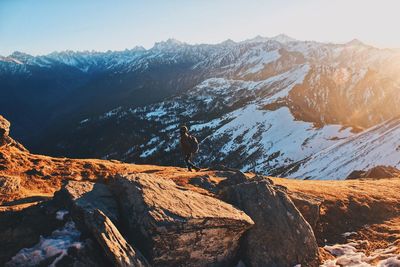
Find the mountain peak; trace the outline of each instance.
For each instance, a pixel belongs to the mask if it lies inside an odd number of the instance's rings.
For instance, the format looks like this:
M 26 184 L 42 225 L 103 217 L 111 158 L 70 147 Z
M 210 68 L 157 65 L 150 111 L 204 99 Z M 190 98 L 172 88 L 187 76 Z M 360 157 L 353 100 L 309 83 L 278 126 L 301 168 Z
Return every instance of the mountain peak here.
M 273 37 L 264 37 L 260 35 L 258 35 L 255 37 L 251 39 L 245 40 L 245 42 L 265 42 L 273 40 L 284 44 L 287 43 L 297 41 L 297 40 L 285 34 L 280 34 Z
M 277 35 L 269 39 L 271 39 L 282 43 L 286 43 L 293 42 L 297 41 L 297 40 L 285 34 L 281 34 Z
M 364 46 L 365 44 L 358 39 L 356 39 L 356 38 L 346 43 L 345 45 L 354 46 Z
M 237 43 L 232 40 L 232 39 L 228 39 L 224 41 L 220 44 L 225 45 L 233 45 Z
M 165 41 L 157 42 L 154 44 L 153 49 L 171 49 L 182 46 L 186 45 L 186 43 L 180 41 L 173 38 L 169 38 L 169 39 Z
M 33 58 L 33 56 L 26 53 L 20 52 L 21 51 L 16 51 L 14 52 L 10 55 L 7 57 L 10 58 L 20 61 L 24 62 L 28 61 L 28 60 Z

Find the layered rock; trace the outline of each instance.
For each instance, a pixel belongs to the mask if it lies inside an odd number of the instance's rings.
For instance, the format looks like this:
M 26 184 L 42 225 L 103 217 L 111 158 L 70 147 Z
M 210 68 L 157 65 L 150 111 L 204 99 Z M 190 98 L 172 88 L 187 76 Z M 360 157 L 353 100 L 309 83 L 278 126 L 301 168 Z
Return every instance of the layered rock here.
M 8 143 L 10 139 L 9 135 L 10 127 L 10 122 L 6 120 L 3 116 L 0 115 L 0 146 L 4 145 Z
M 130 231 L 130 238 L 137 244 L 142 246 L 142 250 L 154 266 L 225 266 L 233 260 L 237 252 L 240 236 L 253 225 L 252 219 L 243 212 L 220 200 L 178 187 L 174 182 L 153 175 L 139 174 L 123 177 L 117 177 L 113 183 L 113 187 L 121 203 L 122 213 Z
M 81 220 L 84 216 L 84 213 L 92 212 L 96 209 L 101 210 L 113 223 L 118 224 L 119 218 L 118 205 L 113 195 L 109 189 L 105 184 L 89 182 L 73 181 L 68 181 L 59 192 L 56 193 L 56 198 L 64 203 L 67 207 L 72 208 L 75 213 L 77 218 Z
M 86 225 L 102 248 L 108 259 L 112 262 L 113 266 L 122 267 L 143 267 L 150 266 L 145 258 L 125 240 L 125 239 L 109 218 L 101 211 L 98 208 L 85 215 L 85 223 Z
M 68 181 L 61 191 L 57 193 L 57 199 L 62 202 L 72 210 L 74 219 L 80 223 L 80 227 L 83 227 L 85 231 L 90 233 L 100 246 L 109 261 L 115 266 L 126 267 L 131 266 L 140 267 L 149 266 L 145 258 L 132 246 L 127 242 L 115 225 L 119 220 L 118 205 L 111 192 L 105 184 L 88 182 Z
M 242 258 L 247 266 L 294 266 L 298 264 L 302 266 L 318 266 L 318 249 L 315 237 L 310 225 L 306 221 L 285 192 L 274 186 L 267 180 L 254 179 L 253 181 L 230 186 L 224 188 L 224 199 L 240 208 L 248 214 L 255 221 L 255 226 L 246 233 L 242 241 L 241 248 Z
M 289 194 L 290 198 L 305 219 L 310 225 L 314 231 L 316 230 L 320 215 L 320 208 L 323 201 L 323 199 L 311 196 L 308 195 L 303 193 L 297 192 L 290 192 Z

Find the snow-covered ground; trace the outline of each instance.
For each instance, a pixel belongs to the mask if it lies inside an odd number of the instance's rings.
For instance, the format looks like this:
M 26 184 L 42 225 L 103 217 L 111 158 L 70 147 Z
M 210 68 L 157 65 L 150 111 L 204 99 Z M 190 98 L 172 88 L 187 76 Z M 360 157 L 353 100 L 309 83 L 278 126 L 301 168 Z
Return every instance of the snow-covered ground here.
M 335 256 L 335 259 L 325 261 L 320 267 L 340 267 L 344 266 L 349 267 L 400 267 L 400 255 L 396 254 L 397 247 L 391 246 L 385 249 L 379 249 L 374 251 L 368 256 L 363 252 L 359 248 L 362 244 L 369 241 L 355 241 L 345 244 L 338 244 L 326 246 L 323 248 L 328 251 Z
M 330 125 L 317 129 L 310 123 L 295 120 L 288 108 L 283 107 L 274 111 L 264 110 L 257 105 L 253 104 L 227 115 L 231 120 L 215 131 L 207 138 L 212 143 L 218 143 L 218 140 L 224 136 L 229 136 L 228 141 L 218 149 L 222 154 L 227 155 L 233 151 L 241 150 L 244 163 L 246 163 L 245 158 L 250 156 L 256 152 L 261 152 L 261 156 L 254 162 L 248 162 L 241 168 L 245 171 L 250 170 L 260 172 L 268 172 L 269 169 L 279 166 L 284 166 L 307 157 L 321 150 L 331 146 L 341 139 L 351 136 L 352 134 L 349 128 L 344 129 L 339 125 Z M 273 154 L 279 155 L 272 160 L 268 157 Z
M 55 267 L 57 263 L 67 254 L 69 248 L 73 247 L 79 250 L 85 245 L 79 240 L 80 236 L 80 232 L 76 228 L 74 222 L 68 221 L 63 228 L 56 230 L 48 237 L 40 237 L 40 241 L 34 246 L 30 248 L 25 248 L 20 250 L 7 264 L 8 267 L 27 266 L 37 266 L 45 260 L 48 259 L 52 259 L 52 262 L 47 266 L 51 267 Z
M 352 136 L 311 156 L 298 170 L 290 175 L 290 177 L 316 179 L 345 179 L 353 170 L 366 170 L 378 165 L 388 165 L 400 168 L 400 119 L 394 119 L 381 124 L 361 133 Z

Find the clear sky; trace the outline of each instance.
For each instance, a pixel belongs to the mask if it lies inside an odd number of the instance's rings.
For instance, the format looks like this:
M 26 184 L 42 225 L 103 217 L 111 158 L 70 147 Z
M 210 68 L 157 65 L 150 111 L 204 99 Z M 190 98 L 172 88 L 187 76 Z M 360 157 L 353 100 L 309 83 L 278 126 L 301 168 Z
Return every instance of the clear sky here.
M 149 48 L 157 41 L 173 38 L 189 43 L 215 43 L 230 39 L 238 41 L 257 36 L 272 36 L 282 33 L 301 40 L 311 40 L 341 43 L 357 38 L 366 43 L 382 47 L 400 47 L 400 0 L 235 0 L 144 0 L 140 1 L 130 0 L 0 0 L 0 55 L 8 55 L 16 50 L 36 55 L 63 50 L 121 50 L 139 45 Z

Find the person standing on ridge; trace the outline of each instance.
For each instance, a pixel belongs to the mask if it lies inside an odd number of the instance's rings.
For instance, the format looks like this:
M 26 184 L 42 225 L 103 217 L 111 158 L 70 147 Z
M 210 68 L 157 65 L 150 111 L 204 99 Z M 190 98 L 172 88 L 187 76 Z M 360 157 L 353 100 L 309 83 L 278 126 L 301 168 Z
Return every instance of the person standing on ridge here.
M 193 155 L 197 152 L 199 148 L 199 144 L 195 136 L 190 135 L 187 127 L 183 125 L 180 129 L 180 139 L 181 149 L 183 154 L 185 158 L 185 162 L 189 171 L 193 171 L 191 170 L 194 169 L 199 172 L 200 168 L 194 165 L 191 160 Z

